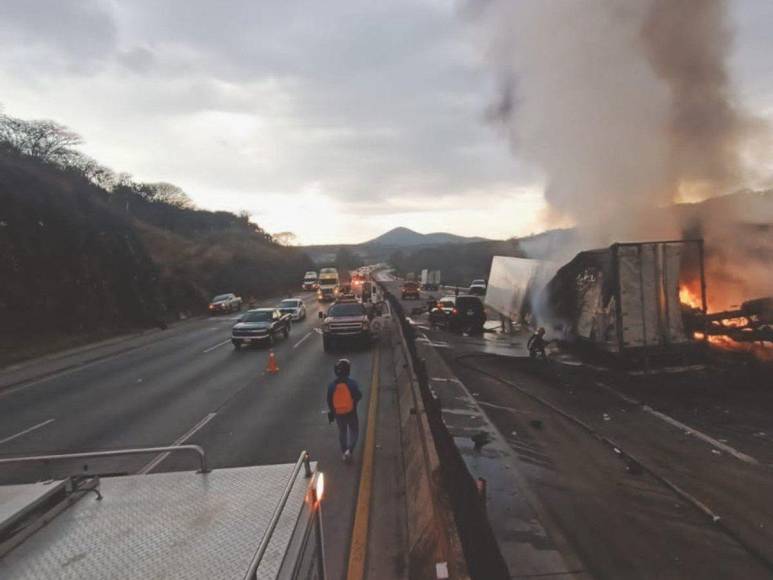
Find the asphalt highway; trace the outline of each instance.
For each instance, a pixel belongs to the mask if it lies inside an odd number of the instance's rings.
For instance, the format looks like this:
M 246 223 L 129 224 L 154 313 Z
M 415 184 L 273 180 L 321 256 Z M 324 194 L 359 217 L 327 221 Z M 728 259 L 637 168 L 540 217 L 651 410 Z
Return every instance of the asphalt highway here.
M 326 421 L 325 385 L 332 379 L 334 362 L 343 355 L 352 360 L 353 374 L 363 389 L 364 398 L 360 406 L 361 443 L 364 436 L 374 348 L 366 348 L 328 354 L 323 351 L 318 314 L 320 307 L 311 293 L 303 293 L 308 313 L 306 320 L 294 323 L 289 337 L 273 346 L 280 371 L 276 374 L 265 373 L 269 348 L 255 347 L 235 351 L 228 338 L 237 315 L 226 315 L 182 323 L 167 334 L 159 333 L 147 338 L 148 343 L 57 373 L 0 390 L 0 456 L 56 453 L 193 443 L 205 447 L 211 468 L 295 462 L 301 450 L 307 449 L 325 471 L 328 492 L 323 513 L 328 551 L 328 570 L 332 579 L 341 576 L 350 535 L 359 471 L 359 450 L 352 466 L 341 463 L 335 427 Z M 52 464 L 47 466 L 4 468 L 0 474 L 0 484 L 23 483 L 80 472 L 88 465 L 88 472 L 131 473 L 197 469 L 194 457 L 149 455 Z

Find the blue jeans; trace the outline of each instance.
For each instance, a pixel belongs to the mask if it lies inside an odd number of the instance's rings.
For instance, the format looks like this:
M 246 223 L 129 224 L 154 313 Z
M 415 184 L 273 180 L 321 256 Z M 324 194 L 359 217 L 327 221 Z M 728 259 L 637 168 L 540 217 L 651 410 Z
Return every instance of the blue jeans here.
M 353 452 L 358 440 L 359 428 L 357 413 L 356 410 L 344 415 L 336 415 L 336 421 L 338 429 L 340 446 L 342 452 L 350 451 Z

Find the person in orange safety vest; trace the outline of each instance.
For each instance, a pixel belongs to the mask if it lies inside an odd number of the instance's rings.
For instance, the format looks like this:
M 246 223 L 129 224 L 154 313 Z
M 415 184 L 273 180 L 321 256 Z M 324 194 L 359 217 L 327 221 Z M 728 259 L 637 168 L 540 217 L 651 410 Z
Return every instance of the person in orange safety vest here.
M 351 370 L 351 362 L 347 359 L 341 359 L 336 362 L 334 370 L 336 377 L 328 386 L 327 390 L 328 418 L 331 423 L 335 420 L 338 428 L 340 446 L 342 454 L 342 460 L 346 463 L 351 462 L 353 453 L 358 440 L 359 430 L 357 411 L 357 405 L 363 396 L 356 381 L 349 377 Z

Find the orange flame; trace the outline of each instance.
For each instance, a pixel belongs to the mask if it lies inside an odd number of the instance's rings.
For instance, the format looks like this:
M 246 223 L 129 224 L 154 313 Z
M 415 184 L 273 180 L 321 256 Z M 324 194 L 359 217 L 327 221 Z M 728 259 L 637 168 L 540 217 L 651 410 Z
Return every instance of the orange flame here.
M 691 308 L 702 309 L 702 301 L 700 295 L 687 286 L 688 285 L 682 284 L 679 289 L 679 298 L 681 303 Z
M 728 336 L 720 335 L 706 335 L 702 332 L 697 331 L 693 333 L 694 340 L 707 341 L 714 348 L 727 351 L 751 353 L 759 359 L 765 361 L 773 361 L 773 348 L 766 344 L 743 342 L 737 342 Z M 686 307 L 699 310 L 703 308 L 700 292 L 695 290 L 688 284 L 681 284 L 679 290 L 679 300 Z M 748 320 L 744 317 L 726 319 L 721 322 L 726 328 L 740 328 L 748 324 Z M 716 306 L 716 301 L 712 300 L 707 306 L 707 311 L 714 311 L 712 305 Z

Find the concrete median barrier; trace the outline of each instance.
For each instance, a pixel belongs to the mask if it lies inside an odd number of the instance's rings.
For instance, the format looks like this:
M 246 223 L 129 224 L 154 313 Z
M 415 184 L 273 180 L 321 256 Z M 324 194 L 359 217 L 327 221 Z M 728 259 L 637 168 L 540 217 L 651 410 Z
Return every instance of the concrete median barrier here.
M 509 576 L 486 517 L 477 488 L 442 420 L 439 406 L 430 392 L 423 364 L 417 357 L 412 332 L 399 302 L 385 290 L 394 319 L 394 330 L 388 338 L 393 355 L 399 400 L 401 439 L 405 477 L 408 538 L 408 577 L 414 579 L 439 578 L 495 580 Z

